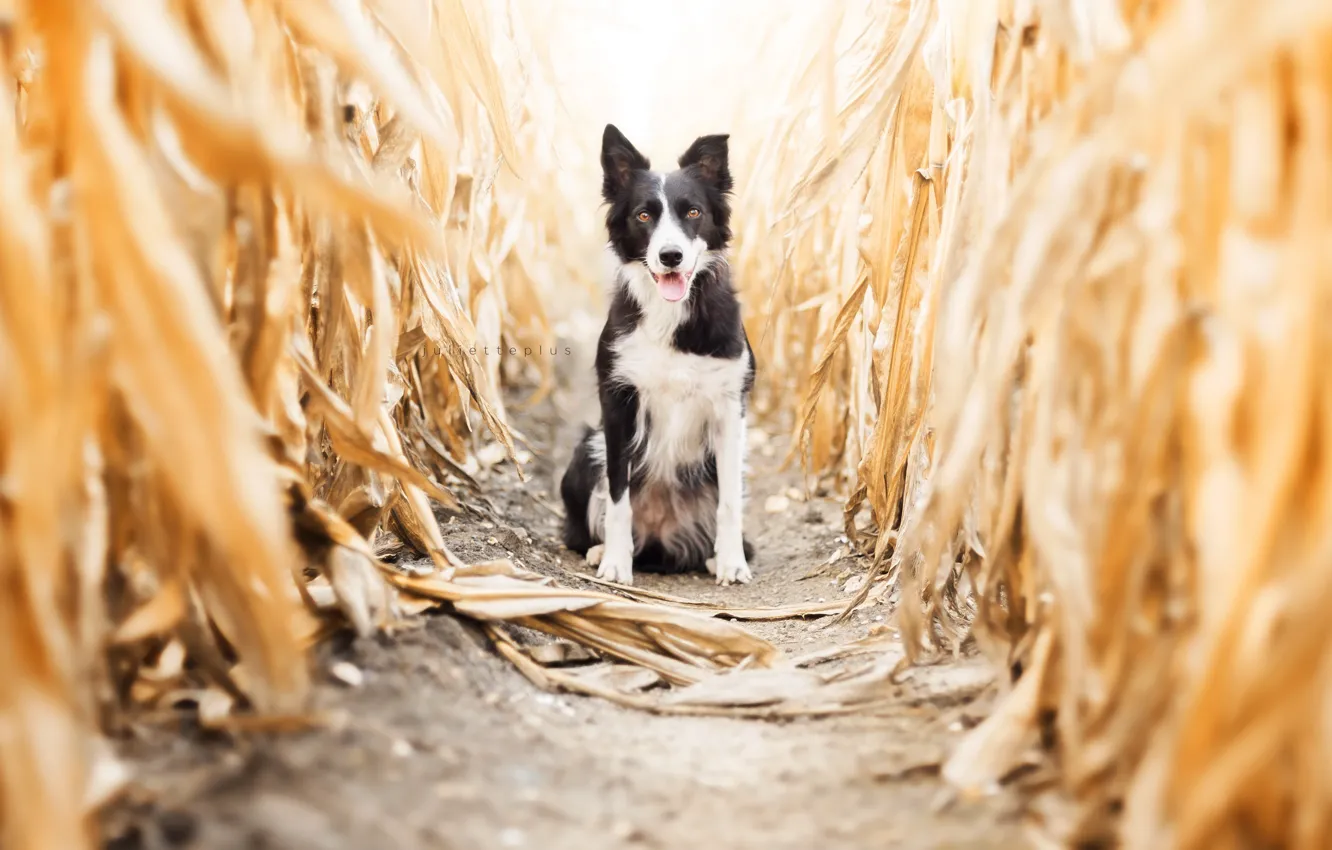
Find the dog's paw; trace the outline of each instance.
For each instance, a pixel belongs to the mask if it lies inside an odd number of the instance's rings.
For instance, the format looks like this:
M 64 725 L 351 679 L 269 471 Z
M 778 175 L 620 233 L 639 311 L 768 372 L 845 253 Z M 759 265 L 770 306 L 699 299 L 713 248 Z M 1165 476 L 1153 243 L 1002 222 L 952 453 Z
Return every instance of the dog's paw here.
M 752 581 L 752 573 L 748 565 L 743 558 L 729 558 L 709 559 L 707 563 L 709 571 L 714 574 L 719 585 L 743 584 Z
M 604 544 L 597 544 L 590 547 L 585 554 L 585 561 L 588 566 L 596 567 L 601 563 L 605 547 Z
M 597 578 L 625 585 L 633 585 L 632 559 L 632 552 L 626 553 L 617 553 L 613 551 L 604 549 L 599 555 L 599 564 L 597 574 Z

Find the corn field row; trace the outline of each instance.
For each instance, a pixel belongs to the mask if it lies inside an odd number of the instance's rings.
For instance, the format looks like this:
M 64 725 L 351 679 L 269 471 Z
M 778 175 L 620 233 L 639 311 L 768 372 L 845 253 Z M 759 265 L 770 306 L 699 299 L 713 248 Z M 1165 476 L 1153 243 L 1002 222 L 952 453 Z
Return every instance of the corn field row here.
M 737 268 L 760 370 L 759 415 L 791 425 L 796 463 L 845 489 L 847 534 L 872 556 L 877 587 L 892 587 L 909 658 L 917 662 L 973 643 L 1013 679 L 992 715 L 968 735 L 943 769 L 946 780 L 979 794 L 1021 772 L 1042 844 L 1203 848 L 1332 845 L 1329 713 L 1332 691 L 1324 440 L 1329 424 L 1327 235 L 1332 179 L 1332 6 L 1311 0 L 922 0 L 811 11 L 796 47 L 768 51 L 736 85 L 730 132 L 737 149 Z M 309 685 L 306 650 L 342 621 L 367 634 L 428 603 L 488 622 L 502 653 L 546 684 L 598 693 L 565 673 L 533 669 L 497 626 L 511 621 L 583 643 L 684 687 L 734 665 L 775 663 L 769 646 L 736 626 L 618 597 L 550 588 L 508 563 L 465 564 L 446 547 L 431 502 L 453 508 L 478 495 L 464 463 L 484 436 L 517 453 L 501 388 L 550 389 L 549 363 L 474 357 L 471 347 L 548 344 L 554 303 L 589 286 L 581 272 L 598 246 L 589 157 L 569 160 L 553 151 L 592 149 L 602 122 L 561 111 L 538 3 L 491 7 L 476 0 L 115 3 L 23 0 L 0 5 L 0 41 L 13 82 L 0 98 L 0 271 L 0 643 L 0 845 L 30 849 L 92 846 L 96 812 L 125 776 L 107 743 L 127 717 L 187 701 L 213 725 L 299 718 Z M 377 557 L 391 543 L 430 558 L 432 574 L 402 575 Z
M 885 5 L 862 33 L 833 133 L 810 132 L 801 150 L 779 149 L 787 128 L 773 134 L 747 185 L 790 187 L 785 203 L 754 195 L 741 218 L 754 233 L 786 227 L 782 252 L 749 240 L 741 250 L 747 282 L 776 281 L 772 309 L 752 321 L 776 327 L 759 359 L 814 368 L 768 369 L 773 397 L 805 398 L 795 425 L 809 469 L 840 474 L 850 490 L 847 525 L 898 587 L 907 652 L 916 658 L 973 641 L 1002 668 L 1022 672 L 1009 693 L 945 766 L 945 778 L 978 793 L 1030 761 L 1043 740 L 1034 810 L 1044 838 L 1065 846 L 1116 840 L 1129 847 L 1326 847 L 1332 840 L 1323 723 L 1332 700 L 1332 644 L 1320 622 L 1330 593 L 1321 455 L 1332 388 L 1325 381 L 1329 167 L 1329 6 L 1317 3 L 1069 2 L 939 2 Z

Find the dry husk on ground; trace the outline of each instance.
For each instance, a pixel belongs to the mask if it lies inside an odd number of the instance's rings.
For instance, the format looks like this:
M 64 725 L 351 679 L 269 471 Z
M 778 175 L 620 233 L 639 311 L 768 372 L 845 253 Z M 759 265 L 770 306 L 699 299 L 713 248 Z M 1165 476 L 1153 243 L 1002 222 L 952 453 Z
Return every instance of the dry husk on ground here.
M 945 778 L 978 792 L 1018 770 L 1041 792 L 1032 811 L 1042 840 L 1088 847 L 1113 839 L 1132 847 L 1328 847 L 1332 837 L 1326 718 L 1332 709 L 1332 641 L 1323 622 L 1332 587 L 1326 521 L 1328 278 L 1332 6 L 1315 2 L 914 2 L 883 5 L 861 39 L 870 46 L 841 60 L 855 70 L 829 134 L 786 158 L 806 163 L 801 172 L 775 170 L 745 213 L 788 223 L 782 256 L 753 251 L 747 270 L 778 281 L 766 322 L 779 328 L 769 344 L 793 357 L 817 327 L 817 369 L 775 389 L 806 394 L 797 424 L 812 471 L 844 473 L 853 491 L 847 523 L 900 589 L 899 613 L 912 657 L 972 639 L 999 664 L 1021 674 L 1011 692 L 944 767 Z M 781 188 L 790 190 L 783 214 L 771 212 Z M 813 83 L 791 103 L 821 96 Z
M 809 470 L 836 475 L 849 490 L 848 529 L 894 587 L 912 658 L 972 639 L 1019 680 L 943 771 L 957 785 L 976 791 L 1019 773 L 1035 787 L 1038 835 L 1064 844 L 1117 837 L 1132 847 L 1328 846 L 1329 662 L 1322 444 L 1332 389 L 1324 378 L 1331 8 L 1313 0 L 1212 2 L 914 0 L 827 12 L 780 83 L 777 114 L 735 113 L 761 143 L 739 149 L 738 250 L 769 415 L 792 414 Z M 565 189 L 541 139 L 563 119 L 521 93 L 544 82 L 534 43 L 476 0 L 120 3 L 46 0 L 0 4 L 5 59 L 17 83 L 0 96 L 13 121 L 0 121 L 0 593 L 0 844 L 27 849 L 87 846 L 88 818 L 121 777 L 100 738 L 128 713 L 195 705 L 205 724 L 235 724 L 251 710 L 299 722 L 307 680 L 305 651 L 338 612 L 362 633 L 390 625 L 403 610 L 438 602 L 486 623 L 502 652 L 534 680 L 657 711 L 799 714 L 867 704 L 889 669 L 823 676 L 725 620 L 776 615 L 559 588 L 508 563 L 463 564 L 446 549 L 430 501 L 457 508 L 475 489 L 463 465 L 478 430 L 515 449 L 499 389 L 504 380 L 550 381 L 539 359 L 519 374 L 470 349 L 548 341 L 543 304 L 590 252 L 586 229 L 540 198 Z M 399 573 L 375 558 L 381 530 L 430 559 L 434 569 Z M 550 666 L 573 642 L 628 665 L 582 669 Z M 505 621 L 563 638 L 542 652 L 511 639 Z M 678 689 L 642 695 L 658 679 Z

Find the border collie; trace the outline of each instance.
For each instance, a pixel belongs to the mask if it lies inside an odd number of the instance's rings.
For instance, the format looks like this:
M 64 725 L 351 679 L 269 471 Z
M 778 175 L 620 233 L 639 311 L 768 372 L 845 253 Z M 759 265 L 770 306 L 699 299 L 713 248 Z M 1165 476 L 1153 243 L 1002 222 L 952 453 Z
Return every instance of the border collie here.
M 631 585 L 634 570 L 675 573 L 707 569 L 722 584 L 750 582 L 753 550 L 742 531 L 746 441 L 745 412 L 756 369 L 724 252 L 730 239 L 728 135 L 700 136 L 679 159 L 677 171 L 651 172 L 649 162 L 615 126 L 606 125 L 601 155 L 609 243 L 618 260 L 607 318 L 595 360 L 603 427 L 585 432 L 560 483 L 565 513 L 565 547 L 584 556 L 600 578 Z

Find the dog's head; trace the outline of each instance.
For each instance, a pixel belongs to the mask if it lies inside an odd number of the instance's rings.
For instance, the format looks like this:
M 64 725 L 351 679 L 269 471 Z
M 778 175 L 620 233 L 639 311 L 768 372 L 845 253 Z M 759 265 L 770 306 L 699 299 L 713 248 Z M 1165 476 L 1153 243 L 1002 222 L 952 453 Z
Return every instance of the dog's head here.
M 700 136 L 678 160 L 679 169 L 668 173 L 652 172 L 648 161 L 615 126 L 607 124 L 602 141 L 603 195 L 608 204 L 607 225 L 610 243 L 622 264 L 643 264 L 655 282 L 660 297 L 671 303 L 686 300 L 696 276 L 719 256 L 730 240 L 728 197 L 733 184 L 728 167 L 728 135 Z

